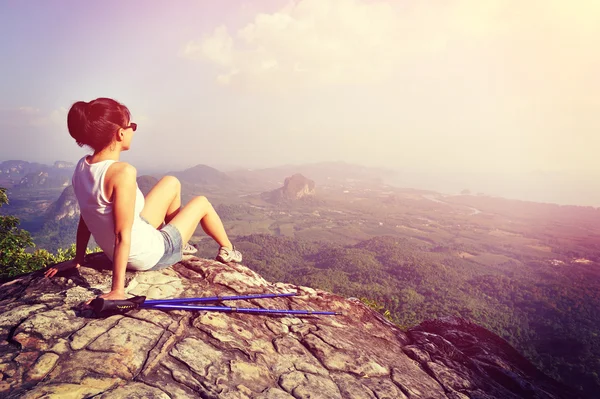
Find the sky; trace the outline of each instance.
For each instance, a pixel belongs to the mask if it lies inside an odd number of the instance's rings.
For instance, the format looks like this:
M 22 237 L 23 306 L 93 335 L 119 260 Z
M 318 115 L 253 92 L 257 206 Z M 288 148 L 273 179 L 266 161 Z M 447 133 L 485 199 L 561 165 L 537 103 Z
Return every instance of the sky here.
M 1 0 L 0 7 L 0 160 L 17 159 L 47 163 L 57 160 L 76 161 L 87 152 L 77 146 L 66 130 L 66 113 L 73 102 L 109 96 L 127 105 L 139 127 L 131 150 L 121 158 L 142 169 L 169 170 L 204 164 L 223 169 L 330 161 L 341 161 L 397 170 L 401 184 L 452 192 L 466 188 L 472 191 L 541 201 L 600 206 L 600 3 L 596 0 L 431 0 L 230 0 L 130 1 Z

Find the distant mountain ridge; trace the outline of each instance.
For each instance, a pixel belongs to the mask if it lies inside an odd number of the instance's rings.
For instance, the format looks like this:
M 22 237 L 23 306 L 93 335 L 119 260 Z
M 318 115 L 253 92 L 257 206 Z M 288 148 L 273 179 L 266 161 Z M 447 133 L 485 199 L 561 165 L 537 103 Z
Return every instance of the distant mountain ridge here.
M 279 184 L 287 177 L 297 173 L 306 176 L 310 176 L 318 185 L 339 184 L 344 184 L 356 182 L 380 184 L 385 182 L 395 177 L 396 172 L 387 169 L 365 166 L 343 162 L 322 162 L 296 165 L 285 165 L 274 167 L 258 169 L 240 169 L 229 172 L 228 174 L 236 179 L 245 180 L 249 182 L 256 181 L 269 181 L 273 184 Z
M 52 166 L 33 162 L 17 160 L 0 161 L 0 186 L 7 188 L 51 188 L 66 187 L 70 182 L 74 167 L 74 163 L 63 161 L 56 161 Z
M 229 184 L 237 184 L 249 187 L 253 187 L 257 190 L 266 190 L 280 187 L 284 179 L 295 174 L 301 174 L 305 176 L 311 176 L 315 183 L 320 185 L 359 182 L 379 184 L 396 174 L 393 170 L 369 167 L 343 162 L 322 162 L 309 164 L 289 165 L 259 169 L 241 169 L 225 172 L 204 164 L 199 164 L 183 170 L 172 170 L 163 174 L 176 176 L 183 182 L 194 184 L 215 186 Z M 52 188 L 68 186 L 74 167 L 74 163 L 65 161 L 57 161 L 52 165 L 16 160 L 0 161 L 0 186 L 8 188 L 29 187 Z
M 225 173 L 206 165 L 199 164 L 195 166 L 181 171 L 171 171 L 166 174 L 179 178 L 182 181 L 194 184 L 209 185 L 217 185 L 232 181 L 231 177 Z

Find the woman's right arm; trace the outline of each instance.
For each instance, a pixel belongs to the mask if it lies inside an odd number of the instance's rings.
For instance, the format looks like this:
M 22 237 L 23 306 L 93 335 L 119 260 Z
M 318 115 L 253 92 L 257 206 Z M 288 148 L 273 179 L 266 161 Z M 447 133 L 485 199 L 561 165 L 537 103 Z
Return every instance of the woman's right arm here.
M 125 273 L 129 257 L 131 242 L 131 234 L 134 218 L 135 203 L 137 186 L 136 179 L 136 169 L 132 166 L 128 164 L 123 164 L 116 170 L 112 179 L 113 190 L 112 191 L 115 240 L 113 258 L 112 288 L 109 293 L 101 295 L 102 298 L 115 300 L 118 299 L 125 299 Z

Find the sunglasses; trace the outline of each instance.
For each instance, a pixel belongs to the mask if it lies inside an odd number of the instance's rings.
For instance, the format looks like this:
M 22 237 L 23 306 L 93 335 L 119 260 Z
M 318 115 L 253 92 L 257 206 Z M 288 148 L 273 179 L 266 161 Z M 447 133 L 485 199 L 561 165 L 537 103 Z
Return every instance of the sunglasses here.
M 137 123 L 129 123 L 131 124 L 125 127 L 123 127 L 123 129 L 127 129 L 130 128 L 135 132 L 137 129 Z

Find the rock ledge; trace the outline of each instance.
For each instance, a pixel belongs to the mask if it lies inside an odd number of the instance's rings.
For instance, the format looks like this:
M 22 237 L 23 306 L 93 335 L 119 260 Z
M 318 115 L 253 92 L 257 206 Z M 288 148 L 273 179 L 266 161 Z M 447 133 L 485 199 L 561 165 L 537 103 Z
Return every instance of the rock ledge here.
M 340 311 L 344 315 L 299 317 L 238 314 L 210 312 L 164 311 L 143 309 L 99 319 L 80 307 L 81 302 L 110 287 L 110 266 L 103 254 L 93 254 L 87 260 L 90 266 L 47 280 L 39 271 L 0 285 L 0 397 L 15 398 L 223 398 L 236 399 L 395 398 L 566 398 L 575 396 L 538 371 L 503 340 L 486 330 L 462 319 L 445 319 L 428 322 L 405 332 L 359 302 L 314 289 L 281 283 L 271 284 L 243 265 L 224 265 L 217 262 L 191 257 L 163 271 L 127 273 L 127 289 L 129 295 L 145 295 L 150 299 L 244 294 L 298 292 L 296 297 L 227 302 L 232 306 Z

